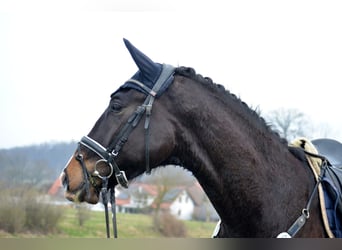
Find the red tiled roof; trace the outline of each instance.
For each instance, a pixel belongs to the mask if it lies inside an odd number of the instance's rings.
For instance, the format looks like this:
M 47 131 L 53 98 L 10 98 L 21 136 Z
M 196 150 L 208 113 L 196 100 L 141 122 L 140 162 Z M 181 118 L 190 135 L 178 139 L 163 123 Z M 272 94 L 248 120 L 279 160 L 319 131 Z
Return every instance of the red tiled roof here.
M 124 199 L 126 200 L 122 199 L 116 199 L 116 205 L 125 205 L 130 203 L 130 199 Z
M 144 183 L 136 183 L 132 184 L 138 186 L 136 187 L 141 187 L 145 192 L 152 196 L 157 196 L 158 194 L 158 187 L 155 185 L 148 184 Z
M 52 185 L 48 191 L 48 194 L 51 195 L 56 195 L 61 187 L 62 187 L 62 184 L 60 178 L 58 177 Z

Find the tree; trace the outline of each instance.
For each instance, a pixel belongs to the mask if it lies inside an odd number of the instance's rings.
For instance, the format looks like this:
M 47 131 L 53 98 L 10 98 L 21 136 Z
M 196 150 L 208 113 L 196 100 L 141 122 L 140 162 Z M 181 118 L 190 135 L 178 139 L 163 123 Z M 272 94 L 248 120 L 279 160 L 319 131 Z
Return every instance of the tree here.
M 154 184 L 157 188 L 157 195 L 154 200 L 155 210 L 154 208 L 153 223 L 155 229 L 160 232 L 164 235 L 168 237 L 186 237 L 186 229 L 184 223 L 178 220 L 168 213 L 161 213 L 161 206 L 164 200 L 166 194 L 172 189 L 178 186 L 188 186 L 192 185 L 195 181 L 195 177 L 188 171 L 178 166 L 170 165 L 166 165 L 168 166 L 158 168 L 154 170 L 151 175 L 146 175 L 142 177 L 142 181 L 146 183 Z
M 297 137 L 306 137 L 310 134 L 311 130 L 311 124 L 308 117 L 303 113 L 296 109 L 291 109 L 279 108 L 281 109 L 273 110 L 266 114 L 265 118 L 270 124 L 273 130 L 277 131 L 281 136 L 289 141 L 291 141 Z
M 330 138 L 337 139 L 340 135 L 338 130 L 332 128 L 330 124 L 324 121 L 314 121 L 305 114 L 296 109 L 291 109 L 281 108 L 269 112 L 264 115 L 266 121 L 271 125 L 272 129 L 279 133 L 282 137 L 290 141 L 298 137 L 305 137 L 311 140 L 319 138 Z
M 9 187 L 20 186 L 22 185 L 39 188 L 40 187 L 47 183 L 50 184 L 53 179 L 53 174 L 47 163 L 43 160 L 32 160 L 24 153 L 18 153 L 14 156 L 5 158 L 6 157 L 0 157 L 1 163 L 0 161 L 2 172 L 0 177 L 0 181 L 3 181 Z
M 182 168 L 178 166 L 170 165 L 166 165 L 168 166 L 158 168 L 153 171 L 151 175 L 145 175 L 142 180 L 144 182 L 156 185 L 157 186 L 158 194 L 154 202 L 156 207 L 155 212 L 158 213 L 162 202 L 166 193 L 171 189 L 178 186 L 189 186 L 194 183 L 195 179 L 191 173 Z

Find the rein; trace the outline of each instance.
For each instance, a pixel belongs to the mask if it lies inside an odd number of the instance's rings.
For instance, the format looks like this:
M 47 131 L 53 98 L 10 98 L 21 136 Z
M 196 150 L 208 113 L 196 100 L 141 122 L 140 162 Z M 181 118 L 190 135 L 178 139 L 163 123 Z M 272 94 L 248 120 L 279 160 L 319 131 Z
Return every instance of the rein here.
M 145 112 L 144 135 L 145 133 L 145 161 L 146 173 L 150 174 L 151 171 L 149 157 L 149 136 L 150 120 L 152 112 L 152 106 L 159 91 L 163 86 L 172 76 L 174 72 L 174 67 L 169 65 L 164 64 L 162 71 L 152 90 L 143 83 L 134 79 L 130 79 L 127 81 L 136 85 L 144 89 L 148 94 L 142 105 L 138 106 L 136 109 L 128 119 L 126 123 L 118 133 L 114 140 L 109 145 L 107 148 L 103 146 L 98 142 L 88 136 L 82 137 L 78 145 L 78 152 L 76 156 L 76 160 L 79 161 L 82 168 L 86 189 L 87 195 L 90 195 L 89 188 L 89 183 L 93 186 L 97 192 L 101 194 L 102 200 L 105 210 L 105 215 L 107 238 L 110 238 L 108 206 L 108 193 L 110 190 L 110 199 L 112 214 L 113 233 L 115 238 L 117 238 L 116 209 L 115 198 L 115 187 L 111 187 L 108 191 L 108 182 L 110 177 L 114 174 L 118 184 L 125 188 L 128 188 L 128 181 L 125 172 L 121 171 L 115 160 L 124 145 L 128 140 L 130 133 L 136 128 Z M 80 147 L 82 145 L 94 152 L 101 158 L 95 164 L 94 172 L 90 174 L 86 168 Z M 105 175 L 101 175 L 97 168 L 103 163 L 107 165 L 109 169 L 109 174 Z M 94 176 L 102 180 L 101 190 L 99 192 L 99 188 L 94 180 Z
M 305 208 L 303 208 L 301 214 L 297 219 L 286 232 L 282 232 L 276 237 L 279 238 L 293 238 L 300 230 L 304 225 L 309 218 L 310 217 L 310 213 L 309 211 L 314 197 L 318 191 L 319 184 L 320 184 L 325 174 L 325 171 L 328 165 L 330 164 L 327 158 L 321 155 L 316 154 L 303 150 L 305 154 L 306 154 L 312 157 L 320 158 L 322 161 L 321 170 L 316 183 L 310 196 Z

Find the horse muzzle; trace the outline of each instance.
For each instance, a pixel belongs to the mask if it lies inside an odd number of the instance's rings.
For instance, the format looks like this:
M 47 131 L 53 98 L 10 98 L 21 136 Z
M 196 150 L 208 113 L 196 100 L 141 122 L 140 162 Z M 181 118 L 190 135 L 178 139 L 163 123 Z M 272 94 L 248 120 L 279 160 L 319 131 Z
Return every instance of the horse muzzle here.
M 81 169 L 77 160 L 76 161 L 74 156 L 71 159 L 62 172 L 60 176 L 60 181 L 64 188 L 65 192 L 65 198 L 73 202 L 86 202 L 92 204 L 96 204 L 99 200 L 99 190 L 95 188 L 96 184 L 93 177 L 91 181 L 85 179 L 89 176 L 83 176 L 82 169 Z M 90 186 L 90 181 L 93 184 Z M 97 183 L 100 185 L 102 183 Z M 72 178 L 69 177 L 72 176 Z

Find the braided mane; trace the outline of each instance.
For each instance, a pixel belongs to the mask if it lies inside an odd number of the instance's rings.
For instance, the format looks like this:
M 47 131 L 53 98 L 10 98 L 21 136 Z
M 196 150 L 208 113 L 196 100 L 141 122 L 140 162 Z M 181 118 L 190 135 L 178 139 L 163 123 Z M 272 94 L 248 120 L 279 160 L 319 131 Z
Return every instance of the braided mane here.
M 272 130 L 271 126 L 267 123 L 263 117 L 261 117 L 259 113 L 260 113 L 258 109 L 254 109 L 250 108 L 247 104 L 234 94 L 232 93 L 228 90 L 226 90 L 224 86 L 220 84 L 214 83 L 212 79 L 208 77 L 204 77 L 200 74 L 197 74 L 195 70 L 193 69 L 194 68 L 181 66 L 181 67 L 176 68 L 175 73 L 179 75 L 187 77 L 197 82 L 205 85 L 209 88 L 214 91 L 223 93 L 225 94 L 227 98 L 231 98 L 232 99 L 238 104 L 243 106 L 244 110 L 258 121 L 261 125 L 265 127 L 266 130 L 276 135 L 282 143 L 287 145 L 287 141 L 285 138 L 281 138 L 279 134 L 276 131 Z
M 271 125 L 267 124 L 264 118 L 260 116 L 259 111 L 251 108 L 237 96 L 229 91 L 225 89 L 224 85 L 214 83 L 211 78 L 207 77 L 203 77 L 202 75 L 196 73 L 194 69 L 190 67 L 182 67 L 184 66 L 176 68 L 175 73 L 179 75 L 187 77 L 199 83 L 206 85 L 210 89 L 217 92 L 224 93 L 225 97 L 231 99 L 239 105 L 241 105 L 246 112 L 253 118 L 257 121 L 260 126 L 264 127 L 266 131 L 270 132 L 278 138 L 281 144 L 288 146 L 288 141 L 280 136 L 276 131 L 272 130 Z M 305 154 L 301 148 L 295 147 L 287 147 L 291 153 L 297 158 L 301 161 L 307 164 L 307 160 Z

